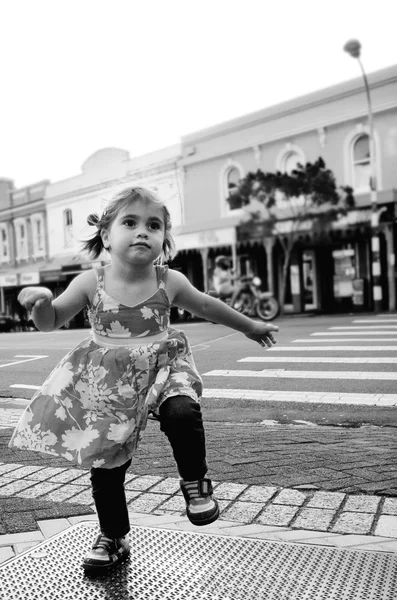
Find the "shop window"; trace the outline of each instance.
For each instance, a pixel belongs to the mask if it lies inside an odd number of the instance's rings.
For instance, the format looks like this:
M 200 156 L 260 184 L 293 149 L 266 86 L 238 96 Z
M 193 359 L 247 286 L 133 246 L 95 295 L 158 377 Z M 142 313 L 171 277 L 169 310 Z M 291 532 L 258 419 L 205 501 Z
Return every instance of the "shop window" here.
M 64 212 L 64 232 L 65 246 L 66 246 L 72 242 L 73 236 L 73 225 L 72 210 L 70 209 L 65 209 Z
M 9 261 L 9 243 L 7 227 L 6 225 L 1 225 L 0 228 L 0 263 L 4 263 Z
M 27 228 L 25 219 L 16 219 L 14 222 L 15 227 L 16 247 L 16 258 L 19 262 L 19 260 L 26 260 L 28 257 L 28 249 Z
M 299 163 L 303 165 L 307 162 L 304 154 L 300 147 L 294 144 L 286 143 L 278 155 L 276 161 L 276 169 L 284 173 L 291 174 L 293 170 L 297 169 Z
M 370 189 L 371 161 L 369 141 L 369 137 L 367 134 L 363 134 L 356 139 L 353 145 L 353 186 L 355 190 L 363 190 L 367 191 Z

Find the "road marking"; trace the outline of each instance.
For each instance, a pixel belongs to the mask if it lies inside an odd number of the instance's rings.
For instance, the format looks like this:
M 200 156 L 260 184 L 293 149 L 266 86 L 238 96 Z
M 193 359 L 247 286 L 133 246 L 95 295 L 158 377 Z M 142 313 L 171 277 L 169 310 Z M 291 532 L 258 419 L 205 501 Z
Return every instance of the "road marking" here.
M 393 322 L 397 323 L 397 319 L 363 319 L 361 320 L 353 320 L 353 323 L 388 323 Z
M 307 339 L 300 339 L 292 340 L 291 344 L 292 343 L 320 343 L 343 342 L 353 342 L 351 341 L 363 342 L 362 338 L 352 338 L 348 339 L 344 338 L 339 338 L 331 340 L 329 339 L 315 339 L 309 338 Z M 397 341 L 397 338 L 387 338 L 389 339 L 382 338 L 370 339 L 370 343 L 377 342 L 393 342 Z M 390 346 L 391 349 L 396 347 Z
M 2 365 L 0 365 L 0 369 L 5 367 L 32 361 L 37 360 L 48 357 L 48 355 L 24 355 L 25 357 L 30 356 L 30 358 L 25 358 L 25 360 L 21 360 L 7 363 Z M 18 357 L 22 355 L 20 355 L 15 355 L 15 357 Z
M 376 335 L 396 335 L 397 333 L 396 331 L 391 332 L 387 331 L 377 332 L 373 331 L 369 331 L 355 330 L 357 331 L 341 332 L 343 331 L 333 332 L 328 331 L 326 332 L 315 332 L 309 335 L 314 336 L 325 336 L 346 335 L 344 336 L 355 335 L 367 336 Z
M 286 346 L 274 346 L 267 349 L 267 353 L 270 352 L 301 351 L 335 351 L 333 350 L 342 351 L 362 351 L 366 352 L 379 351 L 385 352 L 397 350 L 397 346 L 340 346 L 326 345 L 324 346 L 300 346 L 296 347 Z M 322 340 L 313 340 L 311 339 L 306 342 L 321 342 Z M 336 341 L 334 340 L 323 340 L 330 343 L 330 344 Z M 301 341 L 299 340 L 294 340 L 294 342 Z
M 288 391 L 270 391 L 243 389 L 226 389 L 222 388 L 214 389 L 206 388 L 203 393 L 203 398 L 210 399 L 225 399 L 248 400 L 267 401 L 290 402 L 320 403 L 327 404 L 356 404 L 380 406 L 397 406 L 397 394 L 341 393 L 304 392 Z
M 287 362 L 298 363 L 302 362 L 319 363 L 342 363 L 344 364 L 349 363 L 382 364 L 397 364 L 397 357 L 376 357 L 372 358 L 366 357 L 334 357 L 330 356 L 320 357 L 303 357 L 289 356 L 285 357 L 281 356 L 272 357 L 268 356 L 255 356 L 253 357 L 247 357 L 239 360 L 236 362 L 257 362 L 261 363 L 274 362 Z
M 272 378 L 295 378 L 318 379 L 339 379 L 362 380 L 397 380 L 397 373 L 377 371 L 373 372 L 341 371 L 288 371 L 284 369 L 265 369 L 261 371 L 245 370 L 215 370 L 204 373 L 205 376 L 228 377 L 233 377 Z
M 204 349 L 201 347 L 209 348 L 211 344 L 220 340 L 236 335 L 237 332 L 233 332 L 233 333 L 218 337 L 218 338 L 213 339 L 206 342 L 199 343 L 191 346 L 192 350 L 193 348 Z
M 33 389 L 35 390 L 40 389 L 41 386 L 30 385 L 22 384 L 13 384 L 8 387 L 12 388 L 29 389 Z
M 333 330 L 360 330 L 358 331 L 373 329 L 397 329 L 397 325 L 368 325 L 364 326 L 360 325 L 361 326 L 337 326 L 331 327 L 328 329 Z M 391 333 L 395 334 L 396 332 L 394 331 Z M 381 334 L 385 333 L 382 330 Z

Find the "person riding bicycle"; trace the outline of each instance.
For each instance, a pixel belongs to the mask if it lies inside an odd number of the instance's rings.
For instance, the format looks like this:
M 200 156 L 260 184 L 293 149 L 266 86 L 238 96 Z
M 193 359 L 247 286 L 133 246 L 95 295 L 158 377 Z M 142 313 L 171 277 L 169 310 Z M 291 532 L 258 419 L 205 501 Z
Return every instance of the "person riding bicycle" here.
M 213 285 L 215 290 L 220 298 L 224 298 L 230 296 L 234 291 L 234 283 L 235 279 L 234 272 L 231 267 L 231 262 L 229 258 L 223 255 L 218 255 L 215 260 L 215 268 L 213 274 Z

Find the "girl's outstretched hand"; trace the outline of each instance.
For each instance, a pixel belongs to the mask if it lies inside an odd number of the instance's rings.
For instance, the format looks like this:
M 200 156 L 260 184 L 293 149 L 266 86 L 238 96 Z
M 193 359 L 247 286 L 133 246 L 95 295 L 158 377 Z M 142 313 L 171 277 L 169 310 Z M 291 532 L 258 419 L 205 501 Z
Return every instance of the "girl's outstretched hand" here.
M 249 332 L 245 333 L 246 337 L 258 343 L 263 347 L 267 346 L 272 348 L 272 345 L 276 343 L 276 340 L 273 335 L 273 332 L 278 332 L 279 330 L 278 326 L 270 324 L 261 323 L 254 321 L 252 323 L 252 328 Z
M 51 303 L 53 298 L 52 292 L 48 288 L 42 287 L 27 287 L 22 290 L 18 296 L 18 300 L 24 307 L 30 311 L 35 305 L 37 309 Z

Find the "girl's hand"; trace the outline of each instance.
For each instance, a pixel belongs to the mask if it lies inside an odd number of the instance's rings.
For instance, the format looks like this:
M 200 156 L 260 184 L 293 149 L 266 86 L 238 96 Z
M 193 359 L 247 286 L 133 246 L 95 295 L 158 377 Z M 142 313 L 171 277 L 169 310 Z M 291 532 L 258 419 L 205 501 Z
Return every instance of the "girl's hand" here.
M 276 343 L 276 341 L 273 335 L 273 332 L 277 332 L 280 330 L 277 326 L 270 324 L 259 323 L 253 320 L 252 324 L 252 328 L 250 332 L 245 333 L 246 337 L 258 343 L 263 347 L 267 346 L 272 348 L 272 345 Z
M 31 311 L 33 307 L 40 308 L 45 306 L 51 304 L 53 299 L 53 295 L 51 291 L 47 288 L 43 287 L 26 287 L 19 293 L 18 297 L 18 301 L 27 309 Z

